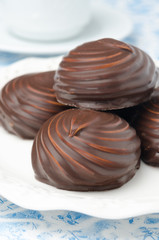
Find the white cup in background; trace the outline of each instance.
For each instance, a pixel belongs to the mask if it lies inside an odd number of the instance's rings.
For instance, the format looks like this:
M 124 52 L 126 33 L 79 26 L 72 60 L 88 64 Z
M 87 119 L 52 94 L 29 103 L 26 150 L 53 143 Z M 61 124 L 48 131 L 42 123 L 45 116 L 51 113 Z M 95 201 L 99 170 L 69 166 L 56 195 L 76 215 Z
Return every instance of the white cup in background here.
M 3 15 L 4 21 L 9 32 L 15 35 L 26 39 L 44 41 L 48 41 L 53 40 L 55 41 L 60 40 L 64 40 L 75 36 L 80 33 L 83 29 L 89 23 L 91 16 L 91 11 L 90 0 L 0 0 L 1 6 L 1 11 L 3 7 Z

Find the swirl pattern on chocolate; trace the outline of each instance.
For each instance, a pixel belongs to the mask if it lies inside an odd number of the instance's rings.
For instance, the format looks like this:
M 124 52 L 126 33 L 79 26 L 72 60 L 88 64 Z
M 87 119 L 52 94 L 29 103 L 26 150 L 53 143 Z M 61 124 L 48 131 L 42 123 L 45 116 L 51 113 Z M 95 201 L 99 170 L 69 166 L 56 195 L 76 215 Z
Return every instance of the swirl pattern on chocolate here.
M 136 129 L 139 136 L 141 140 L 142 156 L 142 160 L 146 163 L 153 166 L 159 166 L 159 99 L 154 99 L 144 104 L 143 108 L 138 117 L 138 119 L 136 123 Z
M 144 52 L 138 48 L 120 41 L 108 38 L 92 42 L 89 42 L 82 45 L 69 52 L 69 54 L 63 58 L 55 75 L 54 88 L 56 92 L 57 99 L 59 102 L 73 106 L 101 110 L 121 109 L 121 108 L 133 106 L 148 100 L 152 92 L 158 77 L 154 63 L 150 57 Z
M 103 190 L 116 188 L 121 186 L 133 177 L 139 165 L 140 151 L 140 140 L 137 136 L 135 130 L 129 126 L 127 122 L 116 115 L 109 113 L 105 113 L 89 110 L 71 109 L 62 112 L 49 119 L 42 127 L 34 140 L 32 151 L 32 165 L 37 179 L 41 181 L 61 189 L 81 191 Z
M 57 102 L 54 91 L 52 88 L 53 85 L 54 71 L 50 71 L 48 72 L 26 74 L 22 76 L 16 78 L 7 83 L 3 88 L 0 95 L 0 119 L 1 123 L 8 131 L 21 137 L 30 139 L 35 137 L 37 132 L 43 123 L 50 117 L 66 108 L 65 106 Z

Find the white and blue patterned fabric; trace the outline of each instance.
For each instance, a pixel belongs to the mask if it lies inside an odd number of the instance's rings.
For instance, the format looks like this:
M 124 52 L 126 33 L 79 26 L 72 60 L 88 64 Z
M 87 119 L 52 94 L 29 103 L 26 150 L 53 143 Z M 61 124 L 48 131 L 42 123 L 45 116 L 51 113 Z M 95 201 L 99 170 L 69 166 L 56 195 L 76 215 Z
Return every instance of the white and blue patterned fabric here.
M 59 239 L 74 240 L 84 239 L 97 240 L 115 240 L 119 239 L 124 240 L 131 240 L 135 239 L 142 240 L 159 240 L 159 213 L 155 213 L 151 214 L 127 219 L 117 220 L 102 219 L 96 218 L 75 212 L 65 211 L 49 211 L 45 212 L 41 211 L 35 211 L 24 209 L 10 202 L 1 196 L 0 197 L 0 240 L 53 240 Z M 123 40 L 141 48 L 151 55 L 155 59 L 159 59 L 159 0 L 101 0 L 103 4 L 107 3 L 120 11 L 120 10 L 128 12 L 133 21 L 134 26 L 133 33 Z M 0 51 L 0 67 L 6 66 L 18 60 L 22 59 L 31 55 L 14 54 Z
M 36 211 L 24 209 L 21 208 L 1 197 L 0 200 L 0 239 L 3 240 L 52 240 L 60 239 L 73 240 L 87 239 L 94 240 L 115 240 L 119 239 L 124 240 L 131 240 L 135 239 L 142 240 L 159 240 L 159 214 L 154 214 L 142 216 L 126 219 L 120 220 L 116 220 L 102 219 L 96 218 L 86 215 L 80 213 L 67 211 L 49 211 L 45 212 L 41 211 Z

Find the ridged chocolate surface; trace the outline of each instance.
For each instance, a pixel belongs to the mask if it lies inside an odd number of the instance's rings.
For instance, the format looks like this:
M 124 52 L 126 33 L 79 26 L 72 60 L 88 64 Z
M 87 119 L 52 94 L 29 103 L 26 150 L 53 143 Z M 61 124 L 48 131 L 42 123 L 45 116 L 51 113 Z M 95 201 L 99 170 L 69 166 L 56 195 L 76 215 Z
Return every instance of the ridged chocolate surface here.
M 124 43 L 116 40 L 107 38 L 92 42 L 85 43 L 71 51 L 61 62 L 55 76 L 54 90 L 55 89 L 58 101 L 62 103 L 74 106 L 100 110 L 119 109 L 136 105 L 140 103 L 148 100 L 157 80 L 158 77 L 155 66 L 151 58 L 144 52 L 136 47 Z
M 136 129 L 141 140 L 142 152 L 142 160 L 146 163 L 150 165 L 157 166 L 159 166 L 159 99 L 153 99 L 144 105 L 142 110 L 139 116 L 138 115 L 138 120 L 136 124 Z
M 141 104 L 139 105 L 127 108 L 120 109 L 116 110 L 112 110 L 106 111 L 114 114 L 116 114 L 120 117 L 124 119 L 128 122 L 130 126 L 134 127 L 135 125 L 136 120 L 138 117 L 142 108 L 143 104 Z
M 53 85 L 54 71 L 48 72 L 28 74 L 16 78 L 7 83 L 3 88 L 0 95 L 0 120 L 2 125 L 10 132 L 19 136 L 23 138 L 34 138 L 37 132 L 43 123 L 50 117 L 66 108 L 61 104 L 57 102 L 54 91 L 52 88 Z
M 121 186 L 133 177 L 139 165 L 140 151 L 140 140 L 136 135 L 136 131 L 129 126 L 127 122 L 116 115 L 109 113 L 105 113 L 88 110 L 71 109 L 62 112 L 51 118 L 46 122 L 44 124 L 34 140 L 32 151 L 32 163 L 36 178 L 41 181 L 62 189 L 80 191 L 103 190 L 116 188 Z

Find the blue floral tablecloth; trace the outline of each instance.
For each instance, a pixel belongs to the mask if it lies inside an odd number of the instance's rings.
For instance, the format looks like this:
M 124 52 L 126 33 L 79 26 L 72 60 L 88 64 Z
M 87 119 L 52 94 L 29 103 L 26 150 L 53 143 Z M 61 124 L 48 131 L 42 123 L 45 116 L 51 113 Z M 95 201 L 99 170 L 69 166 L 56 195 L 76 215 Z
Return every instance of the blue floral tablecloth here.
M 159 213 L 154 213 L 150 215 L 141 216 L 133 218 L 118 220 L 101 219 L 92 217 L 79 213 L 67 211 L 50 211 L 46 212 L 40 211 L 33 211 L 21 208 L 10 202 L 1 196 L 0 199 L 0 240 L 28 240 L 32 239 L 37 240 L 54 240 L 58 239 L 75 240 L 80 239 L 103 240 L 119 239 L 124 240 L 134 239 L 143 240 L 155 240 L 159 239 Z M 116 8 L 120 11 L 126 11 L 132 20 L 134 25 L 132 33 L 126 38 L 123 40 L 141 48 L 151 55 L 155 59 L 159 59 L 159 0 L 101 0 L 104 4 L 108 4 L 114 8 Z M 0 66 L 1 68 L 28 56 L 20 54 L 14 54 L 2 51 L 0 53 Z
M 67 211 L 52 211 L 44 212 L 34 211 L 23 209 L 17 206 L 12 203 L 1 197 L 0 200 L 0 240 L 54 240 L 58 239 L 75 240 L 85 239 L 96 240 L 115 240 L 119 239 L 124 240 L 131 240 L 135 239 L 142 240 L 155 240 L 159 239 L 159 214 L 148 215 L 132 218 L 121 220 L 112 220 L 95 218 L 90 216 L 79 213 Z

